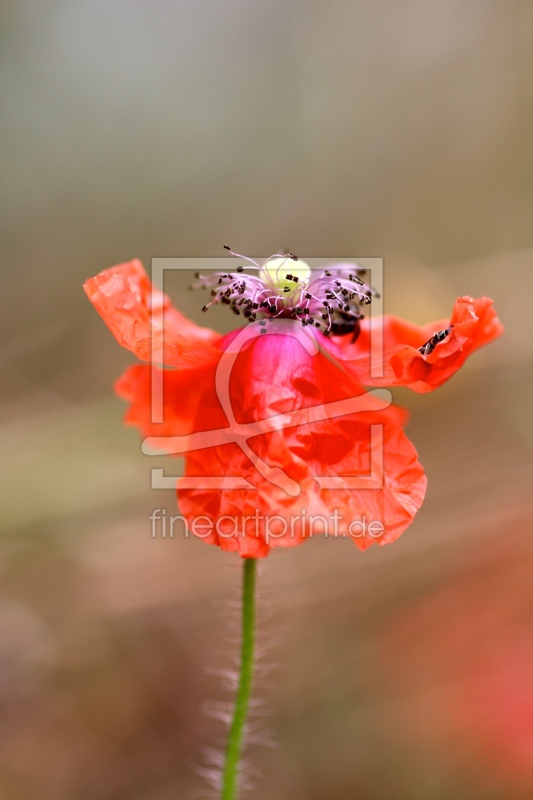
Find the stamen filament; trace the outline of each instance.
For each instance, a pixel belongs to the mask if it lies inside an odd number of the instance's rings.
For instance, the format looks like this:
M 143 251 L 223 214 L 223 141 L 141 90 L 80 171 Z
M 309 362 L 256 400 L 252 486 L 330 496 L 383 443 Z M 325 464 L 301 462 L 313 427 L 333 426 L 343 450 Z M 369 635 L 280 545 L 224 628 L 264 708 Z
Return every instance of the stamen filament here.
M 322 330 L 324 335 L 354 332 L 354 342 L 358 332 L 359 320 L 363 317 L 361 306 L 368 305 L 377 293 L 358 276 L 366 271 L 355 264 L 343 263 L 330 266 L 315 277 L 307 264 L 300 262 L 290 272 L 286 263 L 290 260 L 298 262 L 298 258 L 292 253 L 274 254 L 267 259 L 262 266 L 254 260 L 233 251 L 227 246 L 224 247 L 233 255 L 253 265 L 247 269 L 258 269 L 260 274 L 252 275 L 244 271 L 244 267 L 238 266 L 237 272 L 217 273 L 207 276 L 196 275 L 202 282 L 193 287 L 211 288 L 212 300 L 203 307 L 204 311 L 216 303 L 228 305 L 235 314 L 242 314 L 249 323 L 259 319 L 287 318 L 299 321 L 303 326 L 312 325 Z

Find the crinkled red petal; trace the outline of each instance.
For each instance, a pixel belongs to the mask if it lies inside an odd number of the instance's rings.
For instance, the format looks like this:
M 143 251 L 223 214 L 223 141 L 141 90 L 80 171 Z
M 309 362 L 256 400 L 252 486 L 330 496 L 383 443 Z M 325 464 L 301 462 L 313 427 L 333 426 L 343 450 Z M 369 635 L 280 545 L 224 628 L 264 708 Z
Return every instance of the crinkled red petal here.
M 418 392 L 429 392 L 443 384 L 460 368 L 471 353 L 497 338 L 504 330 L 493 307 L 493 301 L 486 297 L 475 299 L 466 296 L 457 299 L 450 319 L 437 321 L 424 326 L 419 326 L 393 316 L 362 320 L 361 332 L 356 342 L 352 344 L 349 337 L 334 337 L 324 342 L 327 348 L 359 382 L 367 386 L 406 386 Z M 370 340 L 372 331 L 383 325 L 384 342 L 383 363 L 383 376 L 376 377 L 376 371 L 370 368 Z M 427 356 L 418 351 L 438 331 L 444 330 L 453 326 L 447 337 Z
M 382 544 L 395 540 L 409 525 L 422 502 L 427 482 L 415 450 L 403 432 L 406 414 L 402 409 L 392 407 L 317 419 L 289 426 L 287 416 L 276 429 L 248 437 L 247 444 L 254 455 L 271 468 L 277 468 L 301 488 L 296 497 L 266 478 L 234 440 L 186 454 L 186 478 L 236 477 L 246 480 L 254 488 L 225 490 L 178 488 L 179 506 L 193 531 L 206 541 L 246 557 L 263 557 L 274 547 L 291 547 L 327 529 L 330 535 L 348 536 L 363 550 L 375 542 Z M 265 335 L 247 344 L 237 356 L 229 380 L 229 398 L 237 427 L 350 398 L 369 398 L 364 389 L 320 352 L 311 356 L 292 335 Z M 232 426 L 215 390 L 214 369 L 162 371 L 164 394 L 164 423 L 155 425 L 151 420 L 151 368 L 140 366 L 129 369 L 116 386 L 120 395 L 131 402 L 125 420 L 138 426 L 145 436 L 173 436 L 198 431 L 224 429 Z M 371 426 L 383 427 L 384 478 L 380 488 L 346 489 L 323 489 L 315 478 L 368 476 L 371 470 Z M 337 513 L 337 525 L 331 521 Z
M 134 260 L 106 270 L 85 282 L 84 288 L 89 298 L 119 343 L 144 361 L 151 361 L 180 369 L 212 363 L 219 356 L 213 344 L 221 337 L 216 332 L 195 325 L 172 306 L 169 297 L 153 287 L 140 261 Z

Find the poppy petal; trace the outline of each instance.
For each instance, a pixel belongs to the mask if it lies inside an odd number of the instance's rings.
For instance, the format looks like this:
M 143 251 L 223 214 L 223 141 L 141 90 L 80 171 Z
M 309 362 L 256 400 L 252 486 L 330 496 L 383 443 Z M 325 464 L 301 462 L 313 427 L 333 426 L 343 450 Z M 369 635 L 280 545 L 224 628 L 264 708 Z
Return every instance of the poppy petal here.
M 161 369 L 155 366 L 144 364 L 135 364 L 126 369 L 122 376 L 117 380 L 114 387 L 117 395 L 130 403 L 124 418 L 124 423 L 138 427 L 143 436 L 169 437 L 187 435 L 198 429 L 198 409 L 201 397 L 206 385 L 209 381 L 213 382 L 213 371 L 211 367 L 202 367 L 195 369 Z M 161 410 L 160 421 L 154 420 L 154 399 Z
M 195 325 L 172 306 L 169 297 L 153 287 L 140 261 L 134 260 L 106 270 L 85 282 L 84 289 L 89 298 L 121 346 L 130 350 L 140 359 L 178 368 L 185 368 L 209 363 L 217 358 L 217 350 L 213 345 L 221 337 L 215 331 Z
M 493 307 L 493 301 L 486 297 L 476 299 L 466 296 L 457 299 L 450 319 L 419 326 L 394 316 L 388 316 L 362 320 L 360 336 L 354 344 L 348 337 L 333 337 L 325 342 L 325 346 L 346 368 L 358 381 L 367 386 L 406 386 L 420 393 L 429 392 L 443 384 L 461 367 L 472 352 L 497 338 L 504 330 Z M 372 330 L 383 328 L 384 347 L 383 354 L 383 377 L 376 377 L 371 374 L 370 363 L 370 339 Z M 420 352 L 424 345 L 429 345 L 427 353 Z M 441 341 L 434 341 L 435 334 L 439 334 Z
M 326 521 L 322 527 L 328 530 L 334 512 L 340 513 L 346 529 L 337 535 L 350 535 L 363 550 L 376 541 L 384 544 L 397 538 L 410 523 L 423 500 L 426 480 L 414 448 L 401 429 L 407 413 L 395 407 L 328 416 L 329 404 L 348 399 L 371 400 L 366 392 L 320 352 L 310 356 L 295 336 L 264 335 L 239 352 L 231 374 L 230 396 L 237 418 L 232 430 L 284 416 L 264 434 L 259 427 L 257 434 L 189 453 L 186 458 L 185 481 L 178 482 L 178 501 L 194 533 L 197 519 L 204 519 L 202 539 L 245 556 L 262 557 L 273 547 L 291 547 L 320 531 L 310 525 L 310 517 Z M 382 429 L 383 474 L 380 483 L 370 488 L 349 488 L 350 478 L 368 475 L 372 465 L 372 425 Z M 213 429 L 228 427 L 228 420 L 213 385 L 208 382 L 200 403 L 203 427 L 207 418 Z M 210 489 L 205 479 L 230 477 L 242 479 L 250 488 Z M 364 536 L 357 525 L 352 534 L 348 529 L 351 522 L 365 518 Z M 192 477 L 197 479 L 198 488 L 189 488 Z M 376 523 L 369 534 L 370 523 Z
M 384 413 L 367 416 L 364 421 L 347 416 L 330 425 L 329 435 L 323 430 L 323 449 L 327 439 L 344 438 L 349 445 L 339 462 L 325 464 L 321 459 L 322 449 L 316 444 L 314 426 L 299 426 L 283 432 L 277 431 L 250 442 L 252 451 L 271 467 L 277 467 L 299 485 L 299 494 L 295 496 L 267 480 L 240 448 L 233 443 L 190 454 L 186 458 L 187 488 L 182 488 L 184 481 L 177 481 L 178 500 L 181 513 L 187 518 L 191 530 L 206 541 L 230 551 L 238 551 L 242 557 L 264 557 L 273 548 L 294 546 L 315 535 L 324 534 L 352 539 L 362 551 L 375 543 L 386 544 L 395 541 L 410 524 L 424 499 L 426 479 L 415 449 L 395 422 L 391 423 Z M 323 479 L 346 480 L 368 474 L 371 462 L 371 425 L 383 429 L 383 472 L 381 484 L 370 488 L 322 488 Z M 203 479 L 228 475 L 243 478 L 251 488 L 221 490 L 202 488 Z M 191 477 L 196 479 L 199 488 L 189 489 Z

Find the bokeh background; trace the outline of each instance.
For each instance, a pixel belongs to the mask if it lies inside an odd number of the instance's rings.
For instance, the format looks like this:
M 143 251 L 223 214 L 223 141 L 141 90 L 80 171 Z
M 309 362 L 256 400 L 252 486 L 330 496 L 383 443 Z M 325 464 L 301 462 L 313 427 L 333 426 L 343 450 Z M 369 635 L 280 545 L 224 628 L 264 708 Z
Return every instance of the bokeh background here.
M 427 499 L 414 524 L 395 545 L 361 553 L 348 541 L 317 540 L 264 562 L 260 580 L 267 652 L 262 663 L 278 665 L 258 691 L 264 697 L 278 749 L 255 747 L 249 753 L 261 777 L 252 796 L 260 800 L 520 800 L 533 796 L 532 476 L 533 118 L 533 5 L 527 0 L 248 1 L 240 0 L 3 0 L 1 34 L 3 239 L 2 276 L 2 444 L 3 524 L 0 554 L 0 795 L 9 800 L 184 800 L 207 787 L 197 770 L 204 746 L 219 746 L 224 726 L 201 709 L 205 700 L 228 700 L 213 669 L 229 665 L 234 648 L 224 622 L 233 620 L 240 576 L 238 561 L 195 539 L 151 540 L 148 516 L 155 506 L 175 510 L 174 493 L 149 490 L 149 459 L 141 455 L 136 431 L 121 426 L 123 404 L 111 394 L 112 381 L 134 358 L 117 346 L 81 291 L 82 280 L 113 264 L 135 257 L 221 255 L 224 242 L 245 252 L 264 255 L 286 245 L 302 256 L 384 256 L 387 310 L 423 322 L 448 315 L 458 294 L 492 295 L 508 332 L 433 395 L 394 394 L 413 411 L 409 431 L 430 479 Z M 168 288 L 179 307 L 199 320 L 202 299 L 186 292 L 185 276 Z M 231 320 L 212 316 L 211 325 L 229 326 Z

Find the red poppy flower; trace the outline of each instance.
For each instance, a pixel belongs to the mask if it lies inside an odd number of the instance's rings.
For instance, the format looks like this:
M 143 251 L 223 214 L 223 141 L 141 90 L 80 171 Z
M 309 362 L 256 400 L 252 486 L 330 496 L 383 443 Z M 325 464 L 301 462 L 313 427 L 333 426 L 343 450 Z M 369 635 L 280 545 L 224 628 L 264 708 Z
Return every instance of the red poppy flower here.
M 361 549 L 393 541 L 409 526 L 425 495 L 426 479 L 415 450 L 403 432 L 407 413 L 364 389 L 363 385 L 407 385 L 424 392 L 442 383 L 465 359 L 467 354 L 502 331 L 488 300 L 458 300 L 450 324 L 439 323 L 446 333 L 436 335 L 436 326 L 423 329 L 389 317 L 385 321 L 385 380 L 371 380 L 369 373 L 369 327 L 359 310 L 372 299 L 372 289 L 363 281 L 363 271 L 353 265 L 338 265 L 313 278 L 304 263 L 286 265 L 293 256 L 275 256 L 262 267 L 253 262 L 257 275 L 245 273 L 244 268 L 203 279 L 215 298 L 254 324 L 224 337 L 193 324 L 172 307 L 167 296 L 153 289 L 138 260 L 109 269 L 84 284 L 88 295 L 119 343 L 150 364 L 130 366 L 116 384 L 117 394 L 131 403 L 124 421 L 138 427 L 150 446 L 186 456 L 184 477 L 178 480 L 179 507 L 193 532 L 204 540 L 245 557 L 265 557 L 271 548 L 292 546 L 317 533 L 351 537 Z M 161 402 L 162 417 L 154 422 L 153 397 Z

